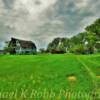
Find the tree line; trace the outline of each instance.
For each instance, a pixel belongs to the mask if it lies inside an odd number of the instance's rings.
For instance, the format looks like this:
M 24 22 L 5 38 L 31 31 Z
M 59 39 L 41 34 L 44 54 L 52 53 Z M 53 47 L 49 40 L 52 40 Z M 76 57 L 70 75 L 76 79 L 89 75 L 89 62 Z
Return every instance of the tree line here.
M 50 43 L 48 45 L 46 52 L 55 53 L 65 53 L 67 52 L 81 54 L 90 54 L 98 52 L 100 52 L 100 18 L 98 18 L 94 23 L 86 27 L 84 32 L 80 33 L 77 35 L 70 38 L 56 38 Z

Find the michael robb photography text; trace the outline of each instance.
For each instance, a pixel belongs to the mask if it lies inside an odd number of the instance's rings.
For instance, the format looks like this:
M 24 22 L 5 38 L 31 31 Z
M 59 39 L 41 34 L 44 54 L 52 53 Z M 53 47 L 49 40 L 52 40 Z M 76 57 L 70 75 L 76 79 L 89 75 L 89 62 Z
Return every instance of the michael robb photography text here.
M 87 92 L 83 91 L 85 92 L 80 91 L 74 92 L 75 91 L 64 90 L 62 89 L 57 92 L 59 93 L 57 93 L 51 89 L 49 92 L 47 89 L 41 90 L 43 91 L 39 90 L 38 91 L 34 89 L 30 90 L 23 88 L 22 87 L 18 93 L 18 90 L 16 89 L 12 91 L 5 91 L 1 90 L 0 93 L 0 99 L 4 99 L 8 100 L 6 99 L 10 100 L 9 99 L 13 100 L 11 99 L 19 100 L 23 100 L 23 99 L 25 100 L 30 99 L 28 100 L 32 99 L 36 99 L 35 100 L 39 99 L 48 100 L 48 99 L 51 100 L 51 99 L 53 100 L 57 99 L 55 100 L 64 100 L 62 99 L 66 100 L 64 99 L 70 100 L 68 99 L 77 100 L 75 99 L 80 100 L 99 100 L 100 98 L 100 92 L 96 92 L 92 91 L 91 92 Z M 99 97 L 95 99 L 96 96 L 97 96 Z

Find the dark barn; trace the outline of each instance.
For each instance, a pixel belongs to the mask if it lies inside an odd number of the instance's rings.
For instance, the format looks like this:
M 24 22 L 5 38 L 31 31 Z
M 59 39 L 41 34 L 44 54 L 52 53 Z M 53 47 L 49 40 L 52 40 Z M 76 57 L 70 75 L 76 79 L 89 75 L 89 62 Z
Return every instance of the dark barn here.
M 31 41 L 22 40 L 14 38 L 11 38 L 11 41 L 10 41 L 8 46 L 10 54 L 35 54 L 37 50 L 35 43 L 34 43 Z

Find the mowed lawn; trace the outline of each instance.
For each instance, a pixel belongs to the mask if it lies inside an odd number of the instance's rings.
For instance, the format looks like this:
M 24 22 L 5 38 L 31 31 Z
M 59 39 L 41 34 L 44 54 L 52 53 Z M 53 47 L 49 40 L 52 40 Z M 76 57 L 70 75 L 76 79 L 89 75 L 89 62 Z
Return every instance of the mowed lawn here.
M 51 91 L 56 94 L 55 98 L 57 98 L 59 93 L 62 91 L 64 93 L 65 91 L 78 92 L 87 92 L 87 93 L 92 91 L 94 92 L 98 92 L 100 89 L 100 54 L 90 55 L 78 55 L 68 54 L 54 55 L 48 54 L 45 54 L 41 55 L 18 55 L 1 55 L 0 58 L 0 92 L 16 91 L 17 89 L 18 96 L 20 99 L 20 93 L 24 91 L 22 90 L 27 90 L 27 94 L 28 96 L 23 95 L 23 98 L 25 98 L 29 96 L 29 94 L 31 94 L 33 90 L 36 92 L 41 92 L 46 91 L 49 93 L 51 93 Z M 40 100 L 44 100 L 37 97 L 33 96 L 33 98 Z M 60 98 L 61 99 L 54 99 L 57 100 L 64 100 Z M 45 100 L 49 100 L 50 99 L 45 99 Z M 72 99 L 75 100 L 77 99 Z

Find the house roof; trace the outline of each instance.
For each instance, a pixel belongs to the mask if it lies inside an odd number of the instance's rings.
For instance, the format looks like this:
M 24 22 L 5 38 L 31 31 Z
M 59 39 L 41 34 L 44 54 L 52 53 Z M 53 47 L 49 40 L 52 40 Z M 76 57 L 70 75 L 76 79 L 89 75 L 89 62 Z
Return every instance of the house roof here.
M 11 41 L 16 42 L 17 40 L 20 44 L 22 48 L 30 48 L 28 49 L 32 48 L 30 49 L 35 48 L 36 48 L 35 42 L 34 44 L 32 41 L 21 40 L 21 39 L 12 38 Z

